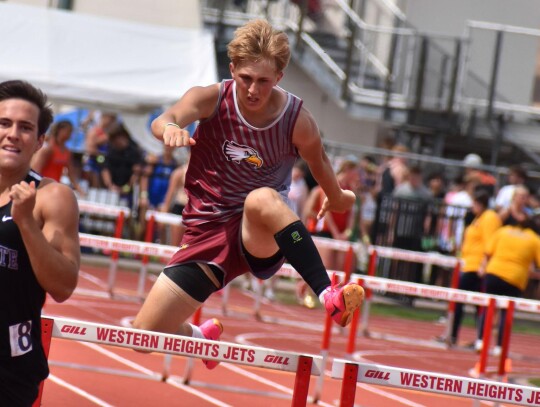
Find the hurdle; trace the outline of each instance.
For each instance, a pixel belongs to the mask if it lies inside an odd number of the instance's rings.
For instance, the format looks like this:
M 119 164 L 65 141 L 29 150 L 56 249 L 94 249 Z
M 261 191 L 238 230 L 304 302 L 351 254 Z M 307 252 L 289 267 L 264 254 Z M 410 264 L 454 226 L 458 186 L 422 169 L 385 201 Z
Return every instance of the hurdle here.
M 151 244 L 153 243 L 153 239 L 156 224 L 177 225 L 181 225 L 182 221 L 182 217 L 178 215 L 151 210 L 147 210 L 145 214 L 146 226 L 144 241 Z M 142 263 L 139 276 L 138 290 L 137 288 L 138 295 L 142 295 L 144 292 L 144 287 L 148 271 L 149 255 L 145 253 L 142 258 Z
M 78 200 L 79 211 L 82 213 L 88 213 L 92 215 L 96 215 L 116 219 L 114 233 L 114 237 L 118 239 L 122 238 L 122 233 L 124 226 L 125 219 L 131 215 L 131 211 L 128 207 L 97 203 L 83 200 Z M 108 290 L 111 297 L 113 296 L 113 291 L 116 279 L 119 255 L 118 251 L 113 250 L 111 254 L 111 260 L 108 279 Z
M 172 355 L 217 361 L 294 373 L 295 377 L 291 402 L 291 406 L 298 407 L 307 405 L 310 380 L 312 376 L 324 375 L 322 358 L 318 356 L 245 345 L 187 337 L 176 335 L 76 320 L 71 319 L 42 316 L 42 327 L 50 327 L 42 330 L 42 339 L 45 343 L 53 338 L 57 338 L 125 348 L 147 352 L 155 352 Z M 107 372 L 105 368 L 95 369 L 104 373 L 120 374 L 118 370 L 111 370 Z M 156 371 L 152 379 L 162 381 L 162 375 Z M 190 384 L 205 387 L 202 383 L 191 382 Z M 83 368 L 75 365 L 62 365 L 66 367 Z M 276 396 L 271 392 L 263 392 L 267 396 Z M 167 377 L 165 381 L 174 380 L 174 377 Z M 231 390 L 223 386 L 220 390 Z M 137 377 L 132 372 L 130 377 Z M 218 385 L 212 385 L 214 390 Z M 238 387 L 233 390 L 238 391 Z
M 497 307 L 507 309 L 506 319 L 504 327 L 503 338 L 496 376 L 502 381 L 505 376 L 509 350 L 514 309 L 532 313 L 540 313 L 540 301 L 478 293 L 452 288 L 440 287 L 365 275 L 352 274 L 350 279 L 357 279 L 358 284 L 364 287 L 366 294 L 366 299 L 371 291 L 382 291 L 403 294 L 425 298 L 443 300 L 449 302 L 458 302 L 485 307 L 487 313 L 483 332 L 484 340 L 484 346 L 479 356 L 477 373 L 480 378 L 486 377 L 488 372 L 487 365 L 493 320 L 493 316 Z M 346 351 L 346 356 L 352 359 L 357 335 L 358 312 L 355 312 L 350 327 Z M 331 327 L 325 325 L 321 355 L 325 355 L 325 349 L 328 345 L 332 331 Z M 279 273 L 290 277 L 297 275 L 291 265 L 284 264 Z M 362 318 L 365 318 L 369 303 L 365 301 L 362 306 Z M 328 271 L 342 278 L 346 278 L 346 273 L 339 271 Z M 319 394 L 321 388 L 317 386 L 315 395 Z M 361 321 L 367 325 L 368 321 Z M 364 335 L 367 330 L 365 326 Z
M 433 299 L 458 302 L 485 307 L 486 311 L 486 317 L 483 334 L 484 340 L 484 345 L 480 354 L 474 373 L 480 378 L 487 376 L 488 372 L 487 365 L 493 320 L 493 316 L 496 309 L 507 309 L 506 317 L 503 334 L 503 340 L 497 368 L 494 373 L 500 381 L 507 375 L 507 362 L 509 358 L 509 348 L 514 314 L 515 310 L 531 313 L 540 314 L 540 301 L 479 293 L 450 288 L 433 286 L 369 276 L 358 276 L 364 287 L 368 287 L 373 290 L 379 290 Z
M 427 267 L 435 265 L 452 269 L 452 285 L 450 288 L 457 289 L 461 264 L 461 260 L 455 257 L 432 252 L 425 253 L 373 245 L 369 245 L 368 250 L 369 258 L 367 270 L 367 277 L 374 278 L 378 259 L 383 258 L 422 263 Z M 352 258 L 354 253 L 358 253 L 360 249 L 361 243 L 344 241 L 327 238 L 317 237 L 313 237 L 313 241 L 319 246 L 341 251 L 346 253 L 343 270 L 328 270 L 328 274 L 338 273 L 345 283 L 354 278 L 361 278 L 364 277 L 353 272 Z M 361 330 L 365 336 L 369 335 L 368 327 L 370 303 L 373 295 L 373 290 L 378 290 L 367 285 L 365 288 L 366 294 L 364 306 L 362 312 L 362 323 Z M 455 300 L 449 300 L 447 311 L 448 318 L 446 328 L 447 333 L 451 328 L 455 306 Z M 286 264 L 278 271 L 277 275 L 288 277 L 299 278 L 290 265 Z M 256 316 L 260 319 L 262 318 L 260 310 L 261 298 L 261 293 L 257 292 L 255 299 L 254 311 Z M 407 294 L 405 291 L 400 294 Z M 386 291 L 393 292 L 391 289 Z
M 505 403 L 523 406 L 540 406 L 540 389 L 530 386 L 523 386 L 480 379 L 476 379 L 424 371 L 405 369 L 378 364 L 358 363 L 336 358 L 333 362 L 331 374 L 332 378 L 342 380 L 342 384 L 340 396 L 340 407 L 353 407 L 356 395 L 357 383 L 369 384 L 432 393 L 469 398 L 475 400 L 491 401 L 497 403 Z
M 146 256 L 170 257 L 179 249 L 175 247 L 164 245 L 109 237 L 99 236 L 84 233 L 80 233 L 79 236 L 81 246 L 116 252 L 124 252 Z M 147 268 L 141 268 L 139 272 L 139 279 L 136 293 L 130 296 L 135 299 L 140 300 L 144 298 L 145 283 L 147 275 Z M 113 279 L 109 274 L 109 280 L 108 291 L 111 298 L 115 297 L 116 293 L 114 287 L 114 283 L 116 279 L 117 268 L 115 267 L 108 271 L 115 274 Z M 83 293 L 93 295 L 86 291 Z
M 452 269 L 451 288 L 457 289 L 458 287 L 460 270 L 462 262 L 459 258 L 434 252 L 418 252 L 402 249 L 371 245 L 367 248 L 370 256 L 367 273 L 368 277 L 375 277 L 378 258 L 385 258 L 393 260 L 397 260 L 420 263 L 424 264 L 424 267 L 430 267 L 434 265 Z M 362 331 L 366 336 L 369 335 L 368 328 L 368 321 L 370 304 L 372 296 L 372 291 L 368 288 L 362 321 Z M 449 336 L 455 311 L 455 301 L 449 300 L 447 308 L 447 315 L 446 334 Z
M 366 298 L 362 311 L 362 324 L 364 335 L 368 334 L 369 302 L 371 291 L 384 291 L 409 295 L 432 299 L 446 300 L 450 303 L 459 302 L 486 307 L 492 297 L 497 298 L 496 304 L 497 308 L 508 308 L 510 303 L 508 297 L 491 296 L 487 294 L 464 291 L 453 288 L 440 287 L 364 275 L 352 274 L 350 278 L 358 278 L 366 291 Z M 176 252 L 176 247 L 83 234 L 80 234 L 81 245 L 114 251 L 122 251 L 144 255 L 165 256 L 170 256 Z M 439 262 L 447 265 L 456 264 L 456 258 L 441 255 L 434 253 L 421 253 L 398 250 L 374 246 L 370 256 L 370 270 L 374 267 L 377 251 L 381 251 L 386 256 L 395 256 L 398 251 L 402 258 L 420 260 L 418 259 L 429 257 L 432 263 Z M 513 299 L 515 303 L 515 309 L 526 312 L 540 313 L 540 301 L 521 299 Z M 504 369 L 510 336 L 511 320 L 506 325 L 508 339 L 503 347 L 499 365 L 503 367 L 498 370 L 498 376 L 504 377 L 506 373 Z M 279 275 L 298 278 L 298 275 L 290 265 L 286 265 L 279 271 Z M 351 247 L 351 243 L 328 239 L 335 247 L 347 250 Z M 142 299 L 144 295 L 144 278 L 140 274 L 137 298 Z M 351 328 L 347 354 L 351 354 L 356 334 Z M 226 315 L 227 291 L 225 288 L 222 304 L 222 312 Z M 260 302 L 256 302 L 255 311 L 261 321 L 266 319 L 260 315 Z M 347 273 L 340 271 L 329 271 L 329 273 L 335 273 L 346 279 Z M 486 353 L 481 353 L 480 364 L 485 366 Z M 487 371 L 483 370 L 478 373 L 482 375 Z M 512 317 L 513 312 L 506 317 Z M 486 349 L 489 343 L 485 343 Z

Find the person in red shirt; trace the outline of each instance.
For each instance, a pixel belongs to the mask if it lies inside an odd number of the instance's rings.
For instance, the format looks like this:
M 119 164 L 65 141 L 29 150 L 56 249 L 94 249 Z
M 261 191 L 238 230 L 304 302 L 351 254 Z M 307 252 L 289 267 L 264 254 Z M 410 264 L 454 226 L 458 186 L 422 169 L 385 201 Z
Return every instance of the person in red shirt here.
M 73 126 L 71 122 L 67 121 L 59 121 L 53 125 L 48 138 L 46 142 L 40 150 L 34 155 L 31 165 L 33 169 L 44 177 L 50 178 L 60 182 L 65 170 L 73 188 L 78 192 L 84 196 L 84 193 L 80 187 L 76 178 L 70 150 L 66 147 L 66 143 L 70 138 L 73 131 Z
M 308 197 L 304 210 L 305 221 L 307 230 L 314 236 L 327 238 L 344 241 L 348 240 L 351 233 L 354 220 L 354 209 L 352 208 L 344 212 L 337 212 L 333 211 L 327 212 L 323 218 L 317 220 L 317 215 L 319 212 L 326 196 L 323 190 L 319 185 L 313 188 Z M 340 165 L 336 175 L 340 187 L 344 189 L 356 191 L 360 183 L 360 177 L 359 166 L 357 162 L 350 160 L 345 160 Z M 330 270 L 343 270 L 344 258 L 344 252 L 322 246 L 317 247 L 326 268 Z M 304 280 L 298 282 L 296 289 L 297 301 L 309 308 L 314 308 L 316 305 L 313 294 Z

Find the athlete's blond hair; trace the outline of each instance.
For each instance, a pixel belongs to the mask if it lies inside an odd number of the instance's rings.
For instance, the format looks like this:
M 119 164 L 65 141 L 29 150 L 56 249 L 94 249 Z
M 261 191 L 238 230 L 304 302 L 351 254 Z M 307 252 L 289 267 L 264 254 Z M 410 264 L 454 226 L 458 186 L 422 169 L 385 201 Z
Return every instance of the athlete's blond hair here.
M 274 60 L 277 72 L 281 72 L 287 67 L 290 57 L 290 51 L 288 38 L 286 34 L 282 31 L 274 29 L 266 20 L 260 19 L 250 21 L 235 31 L 234 37 L 228 45 L 228 57 L 235 66 L 239 66 L 246 62 L 254 62 L 262 60 Z

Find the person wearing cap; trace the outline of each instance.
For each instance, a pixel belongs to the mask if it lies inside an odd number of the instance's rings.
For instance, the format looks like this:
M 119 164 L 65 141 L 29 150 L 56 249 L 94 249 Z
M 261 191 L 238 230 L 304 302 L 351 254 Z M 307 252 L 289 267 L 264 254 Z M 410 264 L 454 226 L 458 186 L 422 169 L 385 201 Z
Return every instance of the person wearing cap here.
M 478 179 L 482 187 L 484 187 L 492 196 L 495 190 L 495 186 L 497 182 L 496 178 L 491 174 L 481 169 L 483 162 L 482 158 L 478 154 L 470 153 L 465 156 L 463 160 L 463 164 L 465 168 L 465 177 L 473 177 Z

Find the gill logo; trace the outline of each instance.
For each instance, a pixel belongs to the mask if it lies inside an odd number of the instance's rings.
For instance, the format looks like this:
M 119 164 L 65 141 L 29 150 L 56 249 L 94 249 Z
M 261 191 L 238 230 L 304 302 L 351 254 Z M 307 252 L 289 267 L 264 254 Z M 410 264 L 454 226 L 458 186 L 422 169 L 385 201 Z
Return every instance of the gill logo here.
M 289 359 L 288 357 L 273 355 L 268 355 L 264 358 L 264 362 L 272 364 L 283 365 L 289 365 Z
M 369 370 L 365 373 L 365 377 L 383 380 L 388 381 L 390 378 L 390 374 L 391 373 L 382 371 L 374 370 Z
M 223 145 L 223 152 L 227 159 L 227 161 L 233 161 L 239 165 L 243 160 L 248 163 L 257 168 L 259 168 L 263 165 L 263 161 L 258 152 L 254 149 L 250 147 L 245 145 L 241 145 L 233 141 L 226 140 Z
M 77 335 L 85 336 L 86 334 L 86 328 L 84 327 L 75 326 L 67 325 L 63 325 L 61 329 L 60 328 L 61 332 Z

